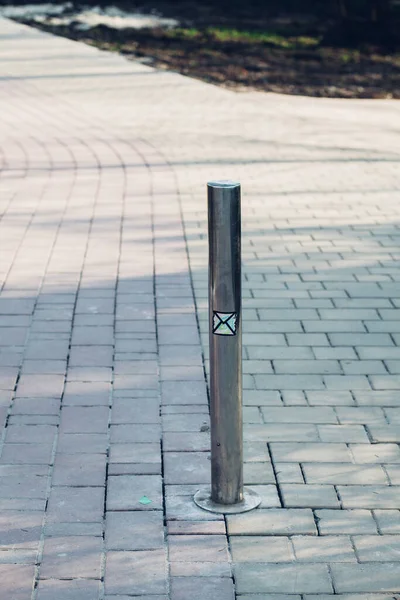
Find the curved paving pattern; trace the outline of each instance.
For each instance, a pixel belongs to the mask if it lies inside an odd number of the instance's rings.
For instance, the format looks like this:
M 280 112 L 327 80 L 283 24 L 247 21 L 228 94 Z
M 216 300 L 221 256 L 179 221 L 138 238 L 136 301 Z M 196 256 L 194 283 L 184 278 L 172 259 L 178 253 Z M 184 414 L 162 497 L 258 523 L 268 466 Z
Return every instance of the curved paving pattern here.
M 394 600 L 400 593 L 400 396 L 399 145 L 400 109 L 396 101 L 338 101 L 248 93 L 237 94 L 167 72 L 162 72 L 0 19 L 0 409 L 2 424 L 0 471 L 0 595 L 13 600 L 186 600 L 200 596 L 207 600 L 327 600 Z M 239 178 L 243 184 L 245 480 L 262 494 L 262 508 L 250 514 L 223 518 L 200 511 L 192 502 L 192 493 L 209 479 L 207 388 L 207 261 L 205 181 L 217 178 Z

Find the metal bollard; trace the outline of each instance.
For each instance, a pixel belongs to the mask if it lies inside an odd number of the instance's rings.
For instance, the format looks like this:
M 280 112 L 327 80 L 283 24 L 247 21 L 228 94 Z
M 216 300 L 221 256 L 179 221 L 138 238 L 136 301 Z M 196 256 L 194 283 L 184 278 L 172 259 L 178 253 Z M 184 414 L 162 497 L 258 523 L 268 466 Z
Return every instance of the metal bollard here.
M 211 489 L 199 490 L 194 497 L 195 503 L 200 507 L 211 512 L 226 513 L 234 513 L 245 512 L 257 507 L 262 501 L 256 493 L 243 487 L 243 440 L 242 407 L 242 337 L 241 314 L 241 231 L 240 184 L 232 181 L 214 181 L 208 183 L 209 270 L 209 325 L 210 347 L 210 405 L 211 427 Z

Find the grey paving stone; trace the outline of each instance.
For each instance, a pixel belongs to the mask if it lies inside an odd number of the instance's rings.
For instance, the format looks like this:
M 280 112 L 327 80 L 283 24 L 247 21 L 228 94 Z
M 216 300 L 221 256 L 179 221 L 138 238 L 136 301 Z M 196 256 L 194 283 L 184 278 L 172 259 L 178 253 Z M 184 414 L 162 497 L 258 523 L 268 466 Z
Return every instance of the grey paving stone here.
M 34 565 L 5 564 L 0 566 L 0 573 L 2 593 L 5 594 L 5 598 L 11 598 L 17 600 L 24 600 L 32 594 L 34 577 Z
M 175 381 L 177 382 L 166 381 L 162 382 L 161 391 L 162 402 L 164 405 L 173 404 L 207 404 L 207 396 L 205 383 L 198 381 L 187 383 L 189 382 Z
M 108 407 L 104 406 L 92 406 L 88 407 L 74 406 L 75 407 L 67 406 L 63 408 L 61 415 L 60 433 L 103 433 L 107 432 L 108 425 L 109 411 Z
M 10 510 L 1 512 L 0 517 L 0 548 L 14 547 L 22 549 L 27 548 L 36 548 L 41 536 L 42 514 L 39 512 L 15 511 Z
M 343 442 L 346 443 L 362 443 L 369 444 L 370 442 L 364 427 L 361 425 L 318 425 L 318 431 L 322 442 L 339 443 Z
M 222 535 L 176 535 L 178 536 L 170 535 L 168 540 L 169 548 L 169 560 L 172 562 L 195 562 L 228 563 L 228 550 L 226 537 Z
M 99 345 L 107 346 L 112 345 L 114 340 L 113 337 L 113 328 L 109 326 L 87 327 L 89 326 L 74 326 L 72 334 L 72 345 L 81 346 L 85 345 L 90 346 L 88 345 L 101 346 Z
M 166 484 L 183 484 L 187 483 L 200 484 L 205 484 L 209 483 L 211 475 L 211 462 L 208 453 L 194 452 L 180 453 L 182 452 L 167 452 L 164 456 L 164 479 Z
M 86 454 L 57 454 L 55 461 L 52 482 L 53 486 L 104 486 L 106 482 L 106 454 Z
M 336 591 L 339 593 L 354 592 L 395 592 L 399 589 L 400 573 L 400 563 L 387 563 L 383 564 L 375 563 L 365 563 L 356 565 L 332 564 L 331 569 Z
M 387 443 L 387 444 L 360 445 L 356 444 L 350 444 L 349 447 L 354 457 L 356 463 L 360 464 L 371 463 L 400 463 L 400 450 L 398 446 L 399 445 Z
M 233 584 L 231 578 L 209 577 L 204 578 L 192 577 L 173 577 L 171 580 L 171 600 L 186 600 L 189 598 L 195 598 L 201 588 L 201 592 L 202 600 L 214 600 L 217 598 L 220 600 L 234 600 L 235 596 Z
M 398 495 L 400 491 L 400 487 L 366 486 L 348 485 L 350 486 L 338 486 L 337 489 L 344 508 L 364 508 L 369 509 L 382 508 L 393 509 L 398 508 Z
M 281 494 L 283 498 L 284 506 L 288 508 L 331 508 L 340 507 L 339 501 L 335 489 L 333 485 L 291 484 L 286 483 L 280 485 Z
M 358 562 L 349 536 L 331 536 L 321 537 L 299 536 L 294 536 L 291 538 L 296 558 L 300 562 L 317 563 Z
M 230 536 L 237 535 L 291 535 L 295 534 L 316 535 L 316 528 L 311 509 L 270 509 L 268 510 L 258 510 L 254 512 L 227 516 L 228 532 Z
M 51 492 L 48 505 L 47 518 L 47 523 L 84 522 L 97 522 L 102 521 L 104 506 L 104 488 L 100 488 L 88 487 L 84 488 L 80 487 L 54 487 Z
M 112 366 L 113 358 L 113 345 L 108 346 L 73 346 L 70 353 L 69 362 L 69 366 L 101 366 L 108 367 Z
M 162 510 L 162 485 L 161 477 L 156 475 L 122 475 L 120 476 L 113 476 L 108 478 L 107 510 Z M 145 503 L 141 502 L 142 497 L 152 501 L 149 503 Z
M 337 406 L 343 405 L 344 406 L 354 406 L 355 403 L 352 394 L 348 391 L 337 390 L 333 391 L 332 390 L 318 391 L 312 391 L 307 390 L 307 395 L 308 403 L 312 406 L 324 406 L 328 405 Z
M 113 550 L 146 550 L 162 548 L 164 543 L 164 533 L 163 516 L 161 511 L 151 511 L 144 513 L 140 511 L 132 511 L 112 512 L 108 511 L 106 515 L 106 548 Z
M 166 563 L 166 558 L 164 550 L 149 550 L 145 551 L 109 551 L 107 555 L 106 565 L 105 588 L 106 594 L 115 595 L 122 594 L 137 595 L 161 595 L 166 593 L 166 580 L 167 576 Z
M 167 496 L 165 501 L 166 507 L 166 516 L 168 521 L 210 521 L 210 520 L 223 522 L 223 516 L 219 514 L 209 513 L 197 507 L 193 500 L 193 495 L 185 495 L 179 496 L 175 495 L 173 496 Z
M 315 593 L 332 592 L 332 585 L 328 569 L 326 565 L 318 564 L 302 565 L 304 564 L 277 565 L 254 563 L 237 563 L 235 567 L 236 588 L 239 593 L 256 593 L 260 594 L 281 593 Z
M 178 432 L 165 432 L 163 438 L 163 449 L 165 452 L 172 451 L 195 452 L 201 452 L 210 451 L 210 434 L 207 432 L 202 433 L 192 432 L 188 433 Z
M 281 462 L 317 462 L 321 463 L 330 462 L 347 463 L 351 462 L 352 458 L 345 444 L 307 443 L 296 443 L 274 442 L 270 444 L 274 461 Z
M 400 510 L 380 510 L 378 509 L 373 511 L 373 513 L 378 524 L 379 529 L 382 534 L 400 534 Z
M 400 442 L 400 425 L 387 425 L 385 426 L 368 426 L 368 431 L 374 443 L 375 442 Z
M 108 442 L 108 437 L 106 433 L 91 433 L 93 434 L 81 433 L 76 434 L 74 433 L 66 433 L 59 436 L 57 447 L 57 453 L 62 454 L 104 454 L 107 452 Z
M 201 577 L 208 578 L 212 577 L 231 578 L 232 574 L 230 563 L 226 562 L 180 562 L 176 561 L 170 563 L 170 573 L 171 577 Z
M 45 540 L 42 560 L 40 572 L 42 578 L 46 579 L 51 578 L 61 579 L 66 578 L 100 578 L 100 572 L 102 553 L 102 539 L 98 537 L 72 536 L 71 537 L 55 538 L 50 538 Z
M 382 409 L 377 407 L 338 407 L 336 410 L 340 424 L 358 424 L 378 426 L 387 425 L 387 422 L 384 416 Z
M 108 468 L 108 475 L 161 475 L 162 471 L 161 466 L 161 460 L 157 463 L 109 463 Z
M 57 431 L 56 427 L 52 425 L 12 425 L 7 428 L 6 440 L 8 443 L 25 444 L 52 444 Z
M 16 398 L 13 403 L 11 410 L 12 415 L 58 415 L 60 410 L 60 399 L 42 398 Z
M 303 470 L 307 484 L 331 484 L 336 485 L 341 484 L 345 485 L 352 484 L 369 485 L 373 484 L 384 485 L 388 483 L 386 475 L 384 471 L 380 465 L 361 465 L 338 463 L 326 463 L 322 464 L 312 463 L 303 463 Z
M 275 484 L 275 477 L 274 472 L 272 466 L 270 462 L 252 462 L 248 463 L 244 463 L 243 468 L 244 485 L 261 484 Z
M 292 562 L 295 558 L 289 538 L 283 537 L 257 536 L 230 536 L 230 545 L 233 561 L 236 563 L 240 562 L 261 563 L 271 563 Z
M 112 414 L 112 423 L 115 424 L 142 423 L 159 423 L 160 419 L 160 404 L 158 399 L 139 399 L 117 398 L 113 401 Z
M 254 390 L 243 390 L 243 402 L 244 406 L 282 406 L 282 402 L 280 394 L 278 391 Z
M 257 389 L 274 390 L 292 390 L 303 389 L 320 390 L 325 389 L 325 385 L 321 376 L 317 375 L 293 375 L 255 375 L 255 380 Z
M 379 537 L 373 536 L 354 536 L 354 545 L 360 562 L 394 562 L 398 561 L 400 553 L 400 535 L 384 535 Z
M 167 525 L 169 535 L 225 535 L 226 531 L 225 524 L 223 521 L 168 521 Z
M 110 463 L 124 464 L 125 463 L 138 463 L 151 464 L 149 463 L 161 464 L 161 452 L 160 445 L 155 443 L 135 443 L 131 444 L 125 443 L 123 444 L 112 444 L 110 451 Z
M 307 407 L 303 406 L 295 407 L 272 407 L 264 408 L 261 410 L 266 423 L 310 423 L 314 424 L 321 423 L 338 423 L 336 415 L 331 407 Z
M 264 425 L 250 424 L 244 424 L 244 437 L 247 441 L 264 442 L 278 442 L 284 439 L 288 441 L 299 442 L 306 442 L 319 441 L 318 433 L 315 425 L 309 424 L 268 424 Z
M 276 476 L 279 484 L 287 483 L 291 483 L 304 484 L 304 479 L 303 474 L 299 464 L 293 463 L 280 463 L 274 462 Z
M 38 600 L 52 600 L 56 598 L 60 600 L 80 600 L 84 597 L 87 600 L 97 600 L 99 593 L 99 582 L 86 580 L 70 580 L 66 581 L 54 579 L 50 579 L 48 580 L 40 580 L 37 595 Z
M 162 419 L 163 432 L 205 432 L 209 431 L 210 425 L 210 419 L 208 414 L 202 412 L 198 414 L 183 413 L 181 414 L 164 414 Z
M 1 460 L 3 464 L 51 464 L 52 444 L 11 444 L 5 443 L 3 448 Z
M 51 537 L 80 536 L 90 536 L 103 537 L 103 523 L 99 522 L 95 523 L 68 522 L 70 523 L 50 523 L 45 525 L 45 537 Z
M 319 530 L 322 535 L 353 534 L 377 534 L 377 526 L 371 511 L 361 509 L 347 510 L 334 510 L 325 509 L 315 511 Z
M 161 436 L 161 427 L 157 424 L 132 424 L 124 425 L 120 424 L 118 425 L 111 425 L 110 431 L 111 437 L 111 443 L 159 443 Z

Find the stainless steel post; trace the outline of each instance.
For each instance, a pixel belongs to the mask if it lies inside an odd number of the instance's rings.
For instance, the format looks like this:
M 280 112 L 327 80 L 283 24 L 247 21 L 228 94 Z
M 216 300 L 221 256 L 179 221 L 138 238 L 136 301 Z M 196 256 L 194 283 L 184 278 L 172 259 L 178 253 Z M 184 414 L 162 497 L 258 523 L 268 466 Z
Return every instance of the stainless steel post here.
M 210 404 L 211 426 L 211 490 L 199 491 L 195 497 L 195 503 L 207 510 L 226 513 L 247 511 L 259 505 L 260 499 L 253 491 L 243 489 L 243 441 L 242 408 L 242 337 L 241 314 L 241 198 L 239 183 L 228 181 L 216 181 L 208 183 L 209 268 L 209 325 L 210 347 Z

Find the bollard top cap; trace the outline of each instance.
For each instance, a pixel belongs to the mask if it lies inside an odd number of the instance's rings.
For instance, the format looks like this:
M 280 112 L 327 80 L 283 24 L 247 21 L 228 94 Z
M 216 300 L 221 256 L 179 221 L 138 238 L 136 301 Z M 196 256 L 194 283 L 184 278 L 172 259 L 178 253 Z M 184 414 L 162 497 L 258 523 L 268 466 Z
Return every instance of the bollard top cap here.
M 230 180 L 215 180 L 207 182 L 208 187 L 217 188 L 231 188 L 240 187 L 240 183 L 236 181 Z

